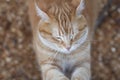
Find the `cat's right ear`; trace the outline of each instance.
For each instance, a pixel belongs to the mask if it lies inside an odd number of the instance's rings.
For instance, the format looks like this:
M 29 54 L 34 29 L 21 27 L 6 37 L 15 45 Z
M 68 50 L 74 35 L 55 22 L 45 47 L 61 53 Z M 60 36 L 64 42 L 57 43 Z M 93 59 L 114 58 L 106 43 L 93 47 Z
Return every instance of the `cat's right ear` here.
M 85 8 L 85 0 L 70 0 L 73 2 L 71 2 L 75 9 L 76 9 L 75 12 L 75 16 L 79 18 L 80 16 L 81 18 L 82 13 Z
M 81 16 L 81 14 L 85 7 L 85 1 L 84 0 L 80 0 L 80 4 L 78 6 L 76 10 L 76 16 L 79 16 L 77 17 Z
M 35 6 L 37 14 L 41 19 L 42 20 L 46 22 L 48 22 L 50 18 L 49 17 L 47 14 L 38 7 L 37 3 L 35 3 Z

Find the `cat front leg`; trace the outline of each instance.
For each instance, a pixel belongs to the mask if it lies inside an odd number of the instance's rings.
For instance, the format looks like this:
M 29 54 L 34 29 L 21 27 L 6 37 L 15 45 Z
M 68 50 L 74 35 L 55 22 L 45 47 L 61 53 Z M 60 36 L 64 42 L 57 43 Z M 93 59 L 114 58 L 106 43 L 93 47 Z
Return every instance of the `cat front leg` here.
M 51 64 L 47 64 L 42 66 L 41 67 L 41 68 L 43 80 L 69 80 L 60 70 L 57 66 L 49 65 Z
M 82 66 L 78 67 L 76 67 L 76 68 L 72 74 L 71 80 L 90 80 L 91 75 L 90 70 L 90 63 L 84 63 Z

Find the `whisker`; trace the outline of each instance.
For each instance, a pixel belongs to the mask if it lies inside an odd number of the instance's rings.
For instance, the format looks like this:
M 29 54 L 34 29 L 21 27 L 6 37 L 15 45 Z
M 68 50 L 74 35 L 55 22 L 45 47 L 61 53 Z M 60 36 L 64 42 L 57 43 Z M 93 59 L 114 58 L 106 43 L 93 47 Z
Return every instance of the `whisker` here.
M 55 54 L 56 55 L 51 56 L 50 62 L 51 61 L 50 63 L 54 62 L 56 57 L 58 54 L 57 50 Z
M 55 61 L 55 59 L 58 54 L 58 53 L 57 51 L 53 58 L 53 61 Z
M 53 63 L 51 62 L 55 60 L 55 58 L 59 52 L 55 51 L 57 52 L 55 54 L 50 56 L 46 59 L 42 61 L 41 60 L 41 64 L 48 64 Z M 49 63 L 45 62 L 49 60 L 50 62 Z

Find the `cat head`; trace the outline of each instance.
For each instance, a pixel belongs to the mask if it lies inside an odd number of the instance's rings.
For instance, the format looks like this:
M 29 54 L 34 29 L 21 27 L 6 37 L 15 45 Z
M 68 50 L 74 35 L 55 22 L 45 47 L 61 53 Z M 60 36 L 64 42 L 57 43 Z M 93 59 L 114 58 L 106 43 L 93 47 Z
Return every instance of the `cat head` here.
M 73 12 L 70 6 L 71 5 L 66 4 L 61 7 L 54 7 L 50 10 L 53 11 L 54 16 L 53 14 L 53 16 L 51 16 L 45 12 L 40 9 L 36 3 L 35 4 L 36 10 L 38 15 L 41 19 L 38 25 L 39 29 L 38 34 L 39 40 L 47 47 L 51 49 L 65 54 L 69 54 L 73 51 L 77 49 L 79 47 L 86 41 L 88 33 L 88 30 L 86 18 L 82 15 L 82 12 L 84 8 L 84 0 L 80 0 L 80 4 L 78 5 L 74 11 Z

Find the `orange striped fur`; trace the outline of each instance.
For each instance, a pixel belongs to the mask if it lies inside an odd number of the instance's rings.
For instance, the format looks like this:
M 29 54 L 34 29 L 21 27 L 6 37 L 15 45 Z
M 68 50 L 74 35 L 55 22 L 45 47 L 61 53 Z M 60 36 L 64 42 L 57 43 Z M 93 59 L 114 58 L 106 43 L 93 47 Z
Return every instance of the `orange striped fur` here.
M 95 11 L 94 10 L 96 9 L 93 9 L 94 2 L 90 2 L 94 0 L 30 0 L 29 3 L 29 10 L 30 18 L 32 26 L 33 34 L 33 43 L 36 54 L 36 57 L 42 73 L 42 76 L 43 80 L 90 80 L 91 75 L 90 66 L 90 33 L 91 27 L 94 25 L 95 21 L 97 15 L 94 14 Z M 92 8 L 91 10 L 89 9 Z

